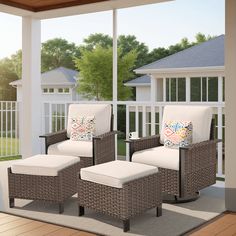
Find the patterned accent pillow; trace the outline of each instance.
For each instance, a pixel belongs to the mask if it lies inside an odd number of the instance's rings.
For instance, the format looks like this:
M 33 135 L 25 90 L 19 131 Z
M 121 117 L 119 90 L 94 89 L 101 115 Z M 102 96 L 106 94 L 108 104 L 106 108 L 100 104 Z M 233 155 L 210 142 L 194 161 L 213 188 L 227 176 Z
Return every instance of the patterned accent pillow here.
M 70 139 L 73 141 L 91 141 L 93 137 L 95 134 L 95 117 L 93 116 L 80 116 L 76 118 L 70 118 L 72 119 L 71 126 L 71 135 Z
M 192 137 L 193 127 L 192 122 L 188 121 L 166 121 L 164 124 L 164 146 L 170 148 L 176 148 L 188 146 L 188 145 L 192 144 Z

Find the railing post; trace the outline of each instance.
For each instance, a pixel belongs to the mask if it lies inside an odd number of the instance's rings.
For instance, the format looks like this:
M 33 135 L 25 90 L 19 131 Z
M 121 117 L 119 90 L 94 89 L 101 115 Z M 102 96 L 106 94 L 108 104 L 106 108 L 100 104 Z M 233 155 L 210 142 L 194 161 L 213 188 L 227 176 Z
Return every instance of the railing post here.
M 117 102 L 118 98 L 117 93 L 117 87 L 118 69 L 118 61 L 117 40 L 117 11 L 115 8 L 113 11 L 113 105 L 114 123 L 114 130 L 117 130 Z M 115 143 L 116 155 L 116 160 L 117 158 L 117 134 L 116 136 Z
M 142 124 L 143 122 L 142 127 L 142 136 L 145 137 L 146 135 L 146 106 L 143 106 L 142 109 Z
M 130 128 L 129 125 L 130 122 L 129 117 L 129 105 L 126 105 L 126 139 L 130 138 L 129 137 Z M 129 145 L 130 144 L 126 143 L 126 161 L 129 161 Z

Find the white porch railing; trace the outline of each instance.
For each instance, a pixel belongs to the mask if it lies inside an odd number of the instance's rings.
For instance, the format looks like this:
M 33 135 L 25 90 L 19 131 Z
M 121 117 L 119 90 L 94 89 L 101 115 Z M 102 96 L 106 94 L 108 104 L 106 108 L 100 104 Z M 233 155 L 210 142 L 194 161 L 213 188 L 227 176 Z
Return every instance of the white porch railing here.
M 0 101 L 0 158 L 5 157 L 16 156 L 20 155 L 19 134 L 19 105 L 17 102 L 13 101 Z
M 129 102 L 125 101 L 125 102 L 120 101 L 116 103 L 119 106 L 125 106 L 126 112 L 125 116 L 126 124 L 126 130 L 125 128 L 126 137 L 128 137 L 129 132 L 133 131 L 137 131 L 141 137 L 146 137 L 144 136 L 159 134 L 161 126 L 160 125 L 162 122 L 162 117 L 164 106 L 171 104 L 182 105 L 191 105 L 210 106 L 213 108 L 214 116 L 216 123 L 215 130 L 216 138 L 220 139 L 224 139 L 224 109 L 225 105 L 224 103 L 210 102 L 189 102 L 191 103 L 181 102 L 176 103 L 170 102 L 159 102 L 155 103 L 145 102 Z M 68 108 L 69 104 L 74 103 L 86 103 L 90 104 L 95 103 L 106 103 L 111 104 L 113 103 L 108 101 L 106 102 L 96 102 L 98 101 L 90 102 L 81 101 L 83 102 L 47 102 L 43 103 L 43 115 L 42 119 L 43 127 L 43 131 L 47 133 L 60 130 L 66 128 L 67 124 L 67 118 Z M 223 144 L 219 142 L 217 151 L 218 155 L 217 176 L 220 177 L 224 177 L 224 159 Z M 126 145 L 126 157 L 128 160 L 128 145 Z

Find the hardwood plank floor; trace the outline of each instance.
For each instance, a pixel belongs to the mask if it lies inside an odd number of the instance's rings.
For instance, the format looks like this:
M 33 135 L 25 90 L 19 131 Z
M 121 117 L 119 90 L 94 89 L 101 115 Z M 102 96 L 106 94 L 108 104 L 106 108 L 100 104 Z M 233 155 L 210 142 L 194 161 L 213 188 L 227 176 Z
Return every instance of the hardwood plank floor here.
M 10 215 L 4 213 L 0 213 L 0 236 L 19 236 L 17 235 L 24 236 L 46 236 L 44 235 L 51 236 L 96 236 L 95 234 L 64 227 L 52 224 L 42 222 L 24 218 L 16 216 Z
M 224 214 L 211 222 L 207 223 L 203 225 L 191 232 L 186 235 L 197 236 L 236 236 L 236 213 L 224 213 Z

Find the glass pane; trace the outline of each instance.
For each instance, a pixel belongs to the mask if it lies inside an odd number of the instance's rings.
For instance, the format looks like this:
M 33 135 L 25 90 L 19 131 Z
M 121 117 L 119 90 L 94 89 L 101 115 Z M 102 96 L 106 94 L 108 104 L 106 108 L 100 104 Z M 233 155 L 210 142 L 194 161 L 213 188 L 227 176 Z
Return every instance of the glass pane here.
M 58 93 L 63 93 L 63 89 L 61 88 L 59 88 L 58 91 Z
M 223 77 L 223 101 L 225 101 L 225 77 Z
M 169 78 L 167 78 L 166 81 L 166 100 L 168 103 L 169 99 Z
M 178 78 L 178 101 L 186 101 L 186 79 L 184 78 Z
M 171 78 L 171 101 L 176 101 L 176 78 Z
M 54 89 L 52 88 L 50 88 L 49 91 L 49 93 L 54 93 Z
M 208 78 L 204 77 L 202 79 L 202 101 L 207 101 L 207 79 Z
M 218 101 L 218 78 L 216 77 L 209 77 L 208 80 L 208 101 Z
M 43 93 L 47 93 L 48 91 L 47 87 L 46 89 L 45 87 L 43 90 Z
M 198 77 L 194 78 L 195 77 L 191 78 L 191 101 L 201 101 L 201 78 Z
M 69 88 L 65 88 L 64 91 L 64 93 L 69 93 Z

